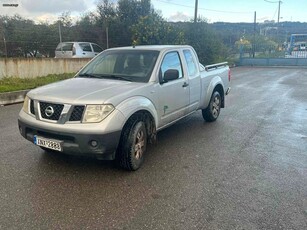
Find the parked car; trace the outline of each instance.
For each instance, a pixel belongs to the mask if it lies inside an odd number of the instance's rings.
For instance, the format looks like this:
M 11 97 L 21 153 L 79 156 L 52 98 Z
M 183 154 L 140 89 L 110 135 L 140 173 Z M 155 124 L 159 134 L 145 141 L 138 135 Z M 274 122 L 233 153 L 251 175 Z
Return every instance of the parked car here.
M 96 56 L 98 54 L 104 50 L 98 45 L 94 43 L 86 42 L 61 42 L 63 43 L 59 43 L 55 51 L 55 57 L 58 58 L 92 58 Z
M 155 141 L 157 132 L 198 110 L 202 110 L 202 117 L 209 122 L 213 122 L 219 117 L 220 111 L 225 105 L 225 96 L 230 92 L 230 71 L 227 62 L 204 66 L 199 63 L 195 50 L 190 46 L 141 46 L 137 47 L 126 47 L 107 49 L 92 60 L 71 79 L 55 83 L 32 90 L 27 94 L 18 119 L 20 132 L 23 137 L 45 150 L 81 155 L 93 156 L 99 159 L 110 160 L 116 159 L 123 168 L 130 170 L 136 170 L 142 165 L 147 144 Z

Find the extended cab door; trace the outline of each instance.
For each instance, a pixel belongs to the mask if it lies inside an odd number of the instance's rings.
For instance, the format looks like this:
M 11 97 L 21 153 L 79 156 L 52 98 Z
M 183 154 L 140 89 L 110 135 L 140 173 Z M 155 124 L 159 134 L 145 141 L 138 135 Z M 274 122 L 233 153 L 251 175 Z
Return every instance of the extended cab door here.
M 189 85 L 183 73 L 182 63 L 179 52 L 175 51 L 171 51 L 165 54 L 160 67 L 159 74 L 159 86 L 157 90 L 158 104 L 158 111 L 160 122 L 161 127 L 184 116 L 188 113 L 189 97 Z M 177 78 L 171 79 L 167 79 L 166 75 L 170 76 L 170 73 L 175 75 L 178 74 Z
M 189 106 L 189 112 L 192 112 L 198 109 L 200 103 L 201 87 L 201 80 L 199 68 L 199 64 L 196 55 L 197 54 L 190 49 L 184 49 L 183 52 L 185 60 L 185 62 L 187 70 L 186 70 L 189 82 L 190 92 L 189 99 L 190 97 Z

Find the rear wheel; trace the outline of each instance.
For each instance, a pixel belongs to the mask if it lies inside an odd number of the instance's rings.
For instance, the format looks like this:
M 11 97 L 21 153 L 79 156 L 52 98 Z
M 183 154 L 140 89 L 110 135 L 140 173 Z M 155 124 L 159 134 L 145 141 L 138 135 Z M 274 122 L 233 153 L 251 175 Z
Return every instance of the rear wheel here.
M 202 110 L 202 115 L 205 121 L 211 122 L 215 121 L 218 117 L 220 113 L 221 105 L 221 96 L 219 92 L 218 91 L 214 91 L 211 97 L 210 102 L 207 108 Z
M 144 122 L 136 119 L 131 118 L 127 124 L 122 134 L 120 146 L 118 154 L 118 162 L 121 167 L 130 171 L 134 171 L 140 168 L 144 160 L 144 154 L 146 150 L 147 144 L 147 135 L 146 128 Z

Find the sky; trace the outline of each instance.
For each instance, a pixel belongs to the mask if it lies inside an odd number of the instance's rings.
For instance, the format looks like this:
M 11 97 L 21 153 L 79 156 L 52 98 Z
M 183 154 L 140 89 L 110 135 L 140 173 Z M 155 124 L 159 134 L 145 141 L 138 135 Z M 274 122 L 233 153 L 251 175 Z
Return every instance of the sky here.
M 198 0 L 198 16 L 207 19 L 209 23 L 218 22 L 254 22 L 254 13 L 256 10 L 257 18 L 257 22 L 261 23 L 267 20 L 273 20 L 277 21 L 278 15 L 278 0 Z M 39 21 L 52 23 L 65 11 L 70 11 L 73 18 L 75 19 L 88 12 L 95 11 L 98 0 L 0 0 L 0 15 L 7 15 L 11 16 L 17 14 L 25 18 L 39 22 Z M 194 18 L 195 0 L 151 0 L 153 7 L 160 12 L 163 17 L 169 21 L 187 21 Z M 307 22 L 307 13 L 306 15 L 307 0 L 283 0 L 280 9 L 280 22 L 285 21 L 294 21 Z M 4 7 L 3 4 L 18 4 L 18 6 Z M 109 0 L 115 2 L 117 0 Z

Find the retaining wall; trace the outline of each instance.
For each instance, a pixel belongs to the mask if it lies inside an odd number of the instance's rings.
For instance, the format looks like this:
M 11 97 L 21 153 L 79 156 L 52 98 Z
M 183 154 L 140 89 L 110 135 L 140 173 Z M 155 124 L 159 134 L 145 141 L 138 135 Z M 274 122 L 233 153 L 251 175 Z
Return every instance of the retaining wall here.
M 71 73 L 76 72 L 82 68 L 90 59 L 74 59 L 42 58 L 4 58 L 0 60 L 0 79 L 7 77 L 32 78 L 40 76 L 46 76 L 49 74 L 56 74 Z

